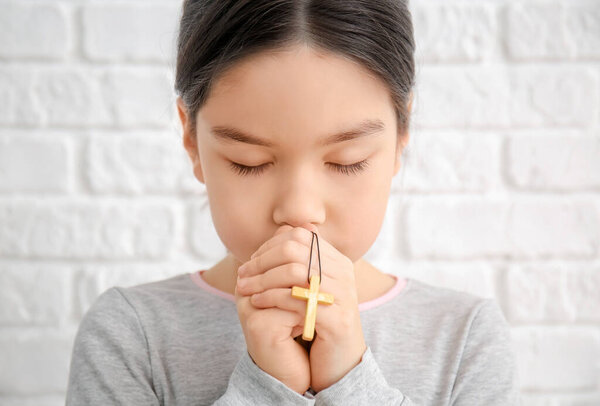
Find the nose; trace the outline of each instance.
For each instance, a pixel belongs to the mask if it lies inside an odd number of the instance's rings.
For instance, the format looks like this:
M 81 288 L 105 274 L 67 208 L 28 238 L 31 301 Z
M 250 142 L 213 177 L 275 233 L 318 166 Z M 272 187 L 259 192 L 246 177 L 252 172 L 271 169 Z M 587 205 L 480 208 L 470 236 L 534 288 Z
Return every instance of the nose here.
M 286 177 L 285 181 L 280 183 L 280 186 L 274 195 L 276 200 L 274 206 L 273 219 L 276 224 L 287 224 L 293 227 L 303 227 L 315 232 L 317 232 L 315 224 L 322 224 L 325 219 L 325 197 L 321 190 L 320 186 L 313 177 L 306 176 L 302 177 L 298 172 L 297 175 Z

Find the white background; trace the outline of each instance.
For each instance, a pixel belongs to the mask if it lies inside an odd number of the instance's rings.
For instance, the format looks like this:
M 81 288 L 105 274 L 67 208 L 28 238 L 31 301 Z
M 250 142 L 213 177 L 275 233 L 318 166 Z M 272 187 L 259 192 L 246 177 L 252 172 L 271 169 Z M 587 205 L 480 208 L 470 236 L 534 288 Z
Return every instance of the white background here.
M 410 140 L 404 167 L 395 179 L 384 226 L 377 241 L 365 258 L 384 271 L 497 299 L 511 325 L 525 405 L 600 405 L 600 1 L 412 0 L 417 49 L 417 86 Z M 173 89 L 174 49 L 180 1 L 0 0 L 0 405 L 63 405 L 72 346 L 80 319 L 98 295 L 111 286 L 128 286 L 210 267 L 226 253 L 213 227 L 203 185 L 196 181 L 182 145 Z

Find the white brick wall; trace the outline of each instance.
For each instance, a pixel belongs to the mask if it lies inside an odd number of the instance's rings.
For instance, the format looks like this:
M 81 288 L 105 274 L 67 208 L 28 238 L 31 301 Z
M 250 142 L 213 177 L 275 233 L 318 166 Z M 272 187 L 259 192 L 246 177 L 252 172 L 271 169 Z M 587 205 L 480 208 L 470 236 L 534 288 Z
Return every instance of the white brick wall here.
M 366 257 L 382 270 L 497 299 L 509 322 L 518 354 L 524 406 L 600 405 L 600 3 L 596 0 L 412 0 L 417 46 L 417 84 L 411 135 L 404 170 L 395 178 L 383 230 Z M 0 0 L 0 405 L 63 405 L 72 343 L 80 319 L 98 295 L 112 285 L 127 286 L 209 267 L 226 253 L 213 227 L 204 187 L 194 179 L 182 144 L 172 88 L 179 0 Z

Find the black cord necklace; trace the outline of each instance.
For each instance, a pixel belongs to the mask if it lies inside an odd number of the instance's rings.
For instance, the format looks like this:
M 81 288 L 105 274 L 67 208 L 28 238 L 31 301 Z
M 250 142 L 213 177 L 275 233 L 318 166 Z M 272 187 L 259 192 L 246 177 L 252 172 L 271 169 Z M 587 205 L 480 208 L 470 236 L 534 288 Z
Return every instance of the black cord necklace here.
M 317 243 L 317 250 L 319 265 L 319 285 L 320 287 L 322 274 L 321 270 L 320 249 L 319 245 L 318 236 L 316 233 L 311 231 L 312 235 L 311 244 L 310 255 L 308 269 L 308 273 L 307 280 L 310 286 L 310 280 L 311 262 L 312 260 L 313 244 L 316 237 Z

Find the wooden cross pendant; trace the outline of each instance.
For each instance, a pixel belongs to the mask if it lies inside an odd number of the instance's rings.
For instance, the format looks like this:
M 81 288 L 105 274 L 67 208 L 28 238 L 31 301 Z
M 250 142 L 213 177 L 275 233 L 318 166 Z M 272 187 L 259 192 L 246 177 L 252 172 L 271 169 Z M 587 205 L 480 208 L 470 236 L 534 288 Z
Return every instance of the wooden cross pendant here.
M 315 327 L 317 306 L 318 303 L 327 304 L 331 304 L 335 301 L 333 295 L 319 292 L 320 277 L 317 274 L 310 277 L 310 289 L 307 289 L 293 285 L 291 293 L 294 298 L 307 300 L 306 314 L 304 328 L 302 338 L 307 341 L 312 341 Z

